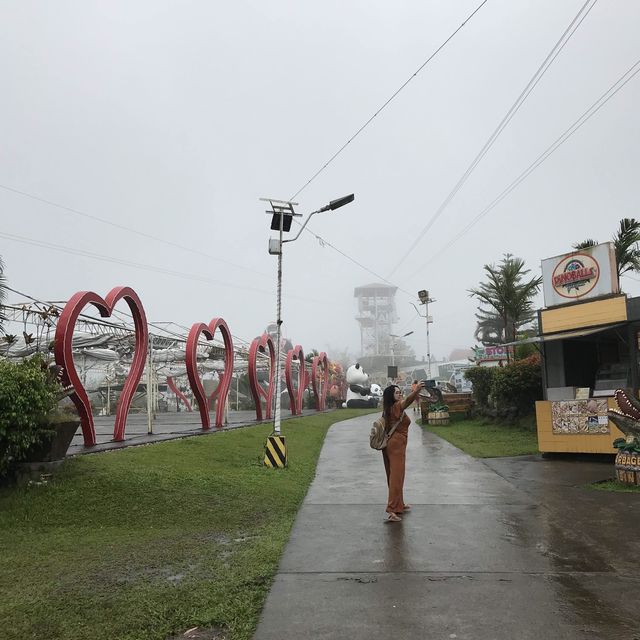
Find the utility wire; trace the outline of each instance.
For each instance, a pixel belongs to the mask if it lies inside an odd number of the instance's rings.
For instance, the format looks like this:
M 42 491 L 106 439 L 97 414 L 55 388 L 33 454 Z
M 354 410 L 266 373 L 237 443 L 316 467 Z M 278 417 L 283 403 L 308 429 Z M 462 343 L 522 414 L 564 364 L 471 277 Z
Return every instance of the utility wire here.
M 0 237 L 17 242 L 46 248 L 65 253 L 87 257 L 94 259 L 132 267 L 153 272 L 161 273 L 193 281 L 197 281 L 219 286 L 235 289 L 240 289 L 269 295 L 273 292 L 263 289 L 226 282 L 209 278 L 195 274 L 191 274 L 167 269 L 151 265 L 139 263 L 91 252 L 84 250 L 33 239 L 18 235 L 0 232 Z M 312 299 L 302 296 L 290 295 L 289 298 L 318 302 L 317 298 Z
M 168 274 L 212 284 L 221 284 L 228 287 L 266 293 L 266 290 L 245 287 L 184 273 L 167 270 L 149 265 L 142 265 L 106 256 L 102 256 L 81 250 L 36 240 L 20 236 L 0 232 L 0 237 L 26 244 L 30 244 L 69 253 L 107 261 Z M 132 233 L 214 260 L 221 262 L 233 267 L 243 269 L 262 276 L 270 277 L 262 272 L 252 269 L 176 243 L 109 221 L 11 187 L 0 184 L 0 188 L 5 190 L 40 202 L 99 222 Z M 329 242 L 312 232 L 321 245 L 329 246 L 362 269 L 389 284 L 393 284 L 360 263 Z M 299 296 L 288 296 L 292 298 L 309 300 L 310 299 Z
M 315 232 L 311 231 L 312 235 L 317 238 L 322 246 L 327 245 L 341 255 L 362 269 L 389 285 L 397 287 L 398 290 L 409 295 L 415 299 L 415 295 L 410 293 L 362 264 L 346 253 L 328 241 L 315 234 Z
M 83 212 L 8 186 L 0 184 L 0 188 L 5 190 L 37 201 L 99 222 L 132 233 L 217 261 L 264 276 L 271 277 L 259 271 L 214 256 L 137 230 Z M 0 232 L 0 237 L 26 244 L 30 244 L 69 253 L 113 262 L 125 265 L 169 274 L 188 279 L 197 280 L 213 284 L 225 284 L 218 281 L 198 276 L 165 270 L 159 267 L 147 266 L 121 260 L 107 256 L 102 256 L 81 250 L 43 242 L 33 239 Z M 307 228 L 316 238 L 322 246 L 328 246 L 367 272 L 390 285 L 395 285 L 357 261 L 328 241 L 324 239 Z M 231 284 L 224 285 L 239 289 L 245 289 L 265 293 L 265 290 L 249 288 Z M 298 296 L 289 296 L 299 299 L 308 299 Z M 297 220 L 293 220 L 298 224 Z
M 395 272 L 417 245 L 465 183 L 475 168 L 486 154 L 500 134 L 517 112 L 577 29 L 595 5 L 598 0 L 587 0 L 583 5 L 522 92 L 456 185 L 418 236 L 408 250 L 390 272 L 389 277 Z M 334 159 L 405 86 L 429 61 L 439 51 L 436 51 L 400 88 L 365 124 L 297 193 L 292 196 L 292 200 Z M 327 245 L 362 269 L 389 285 L 396 286 L 393 282 L 371 270 L 307 227 L 306 231 L 314 235 L 321 245 Z M 399 290 L 413 298 L 416 296 L 398 286 Z M 482 6 L 482 4 L 468 17 L 466 23 Z M 464 22 L 458 29 L 463 28 Z
M 49 308 L 52 307 L 62 311 L 66 303 L 67 302 L 57 303 L 59 302 L 44 301 L 7 286 L 4 287 L 11 292 L 28 299 L 31 301 Z M 79 318 L 92 322 L 94 324 L 120 330 L 129 330 L 124 324 L 118 324 L 103 318 L 96 318 L 87 314 L 80 313 Z
M 84 323 L 96 325 L 128 332 L 135 333 L 135 328 L 127 324 L 127 320 L 121 318 L 125 318 L 133 322 L 133 316 L 128 312 L 115 309 L 112 312 L 111 318 L 119 318 L 122 320 L 118 323 L 104 318 L 98 318 L 82 312 L 78 316 Z M 60 311 L 64 309 L 66 302 L 61 303 L 41 300 L 11 287 L 5 286 L 7 290 L 42 306 L 48 308 L 54 307 Z M 178 341 L 186 343 L 188 333 L 190 328 L 176 323 L 177 326 L 184 329 L 186 333 L 182 334 L 168 330 L 156 323 L 147 320 L 147 324 L 159 331 L 161 331 Z M 250 344 L 250 341 L 232 334 L 235 343 L 240 342 L 246 345 Z M 221 340 L 209 341 L 202 339 L 198 342 L 203 346 L 210 346 Z M 19 306 L 13 305 L 5 305 L 16 310 L 20 310 Z M 149 335 L 160 338 L 165 336 L 157 334 L 151 334 Z M 258 353 L 259 357 L 267 357 L 266 354 Z M 235 351 L 238 355 L 242 352 L 236 349 Z M 23 308 L 22 311 L 28 311 Z
M 235 268 L 246 270 L 268 278 L 267 274 L 261 272 L 250 268 L 245 265 L 237 264 L 213 255 L 161 238 L 157 236 L 140 231 L 134 229 L 81 211 L 8 186 L 0 183 L 0 189 L 28 198 L 71 213 L 112 227 L 174 247 L 209 259 L 226 264 Z
M 422 70 L 455 36 L 475 15 L 486 3 L 489 0 L 483 0 L 477 7 L 458 27 L 418 68 L 385 102 L 333 155 L 329 160 L 324 163 L 308 181 L 293 194 L 289 199 L 291 201 L 312 183 L 346 148 L 397 96 Z
M 142 232 L 52 201 L 0 183 L 0 188 L 5 190 L 95 221 L 190 252 L 240 268 L 264 275 L 243 265 L 238 265 L 203 252 Z M 292 200 L 308 186 L 352 142 L 395 98 L 475 15 L 485 5 L 488 0 L 483 0 L 478 6 L 460 25 L 391 96 L 321 168 L 289 199 Z M 163 270 L 159 268 L 123 261 L 73 249 L 58 246 L 0 232 L 1 237 L 21 242 L 87 256 L 137 267 L 171 274 L 216 284 L 223 284 L 212 280 L 196 276 Z M 387 283 L 391 283 L 366 267 L 318 235 L 314 234 L 321 244 L 329 246 L 361 268 Z M 256 291 L 260 290 L 243 287 L 247 289 Z
M 518 111 L 559 54 L 569 41 L 582 22 L 596 4 L 597 0 L 587 0 L 580 9 L 528 83 L 496 128 L 490 136 L 467 169 L 427 223 L 418 234 L 408 249 L 403 253 L 401 258 L 389 273 L 390 277 L 400 267 L 413 251 L 463 186 L 483 158 Z
M 175 339 L 186 343 L 188 335 L 191 328 L 174 322 L 170 323 L 185 331 L 184 334 L 179 333 L 162 326 L 158 323 L 147 321 L 148 325 L 153 327 L 160 331 L 164 332 Z M 223 343 L 222 338 L 216 338 L 212 341 L 206 340 L 206 338 L 200 338 L 199 344 L 203 346 L 210 346 L 214 343 Z M 250 341 L 231 333 L 234 343 L 236 347 L 238 342 L 244 345 L 250 345 Z M 114 309 L 113 314 L 125 317 L 133 321 L 133 316 L 128 312 Z M 236 353 L 240 353 L 239 349 Z
M 565 142 L 594 115 L 634 77 L 640 72 L 640 58 L 612 85 L 560 136 L 541 154 L 483 210 L 456 236 L 418 269 L 421 270 L 434 261 L 463 236 L 482 218 L 494 208 Z
M 84 250 L 33 239 L 22 236 L 0 232 L 0 237 L 26 244 L 42 247 L 75 255 L 83 256 L 104 261 L 175 276 L 192 280 L 233 288 L 244 289 L 255 292 L 272 294 L 271 292 L 261 289 L 243 286 L 216 280 L 195 274 L 190 274 L 171 270 L 146 264 L 138 263 L 91 252 Z

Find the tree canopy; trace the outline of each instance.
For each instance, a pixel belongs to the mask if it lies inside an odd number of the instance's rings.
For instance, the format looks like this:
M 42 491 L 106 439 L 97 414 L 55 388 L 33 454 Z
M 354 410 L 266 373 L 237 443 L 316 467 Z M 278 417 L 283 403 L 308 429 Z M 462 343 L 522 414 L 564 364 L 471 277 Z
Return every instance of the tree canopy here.
M 632 271 L 636 272 L 640 271 L 640 221 L 633 218 L 624 218 L 619 221 L 619 226 L 612 239 L 614 246 L 617 268 L 618 277 L 627 272 Z M 578 250 L 592 247 L 600 243 L 596 240 L 592 239 L 588 239 L 574 244 L 573 248 Z
M 478 287 L 468 290 L 471 297 L 477 298 L 480 303 L 476 317 L 478 321 L 475 337 L 484 344 L 498 344 L 514 341 L 520 328 L 530 323 L 534 318 L 533 298 L 537 293 L 542 282 L 542 276 L 525 280 L 530 270 L 525 268 L 524 260 L 507 253 L 498 265 L 484 265 L 487 280 L 480 283 Z

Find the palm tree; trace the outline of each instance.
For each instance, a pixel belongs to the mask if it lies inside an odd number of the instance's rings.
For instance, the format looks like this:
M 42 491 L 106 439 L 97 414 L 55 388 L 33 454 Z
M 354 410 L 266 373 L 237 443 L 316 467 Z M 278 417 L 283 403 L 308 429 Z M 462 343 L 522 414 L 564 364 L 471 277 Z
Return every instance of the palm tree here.
M 542 277 L 533 278 L 527 281 L 523 280 L 530 270 L 524 268 L 524 260 L 506 253 L 499 265 L 485 265 L 484 269 L 488 276 L 487 282 L 483 282 L 476 288 L 469 290 L 470 296 L 475 297 L 480 301 L 479 313 L 475 315 L 478 321 L 476 336 L 489 337 L 498 344 L 515 341 L 518 329 L 534 320 L 533 298 L 537 293 L 542 282 Z
M 500 315 L 494 311 L 487 309 L 479 308 L 475 316 L 477 320 L 477 325 L 474 334 L 474 340 L 481 342 L 484 346 L 501 344 L 505 342 L 504 337 L 504 326 Z
M 622 218 L 619 223 L 619 228 L 613 237 L 613 241 L 617 266 L 618 277 L 629 271 L 640 272 L 640 221 L 633 218 Z M 578 250 L 592 247 L 598 244 L 597 240 L 588 239 L 587 240 L 574 244 L 573 248 Z
M 0 331 L 4 332 L 3 324 L 2 323 L 6 321 L 6 317 L 3 312 L 3 303 L 5 299 L 6 295 L 6 280 L 4 276 L 4 264 L 0 256 Z

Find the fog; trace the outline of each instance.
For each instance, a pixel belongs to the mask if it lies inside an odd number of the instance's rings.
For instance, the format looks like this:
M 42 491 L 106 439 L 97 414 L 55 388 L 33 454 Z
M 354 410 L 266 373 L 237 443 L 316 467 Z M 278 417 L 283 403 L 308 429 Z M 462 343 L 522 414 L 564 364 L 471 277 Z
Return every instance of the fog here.
M 637 183 L 640 154 L 640 79 L 635 76 L 534 171 L 493 208 L 484 210 L 640 58 L 640 4 L 622 0 L 596 3 L 464 185 L 435 219 L 435 215 L 584 3 L 546 0 L 531 3 L 489 0 L 412 79 L 413 75 L 481 3 L 476 2 L 241 2 L 41 2 L 5 1 L 0 9 L 1 146 L 0 155 L 0 250 L 9 287 L 41 300 L 65 300 L 81 289 L 104 294 L 115 285 L 131 285 L 142 299 L 149 320 L 186 326 L 222 315 L 238 341 L 251 340 L 276 318 L 276 258 L 267 252 L 270 219 L 260 198 L 293 199 L 303 217 L 344 194 L 355 193 L 354 202 L 336 211 L 315 215 L 299 239 L 284 246 L 282 314 L 286 336 L 306 349 L 360 352 L 354 288 L 378 281 L 398 286 L 396 334 L 414 331 L 406 340 L 419 357 L 426 353 L 426 326 L 413 307 L 421 288 L 432 295 L 431 353 L 439 359 L 474 344 L 476 302 L 467 292 L 483 279 L 483 265 L 499 262 L 505 252 L 523 258 L 535 277 L 543 259 L 570 251 L 572 243 L 589 238 L 610 241 L 621 217 L 639 217 Z M 640 275 L 621 279 L 624 292 L 639 295 Z M 10 291 L 8 303 L 24 299 Z

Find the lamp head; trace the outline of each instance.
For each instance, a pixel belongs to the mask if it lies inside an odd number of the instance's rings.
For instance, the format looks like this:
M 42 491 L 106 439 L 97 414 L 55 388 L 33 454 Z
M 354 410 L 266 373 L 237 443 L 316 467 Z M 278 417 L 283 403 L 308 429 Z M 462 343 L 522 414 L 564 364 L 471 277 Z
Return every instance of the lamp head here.
M 331 201 L 328 205 L 326 205 L 319 210 L 319 212 L 322 212 L 330 210 L 334 210 L 339 208 L 353 201 L 355 197 L 354 194 L 351 194 Z

